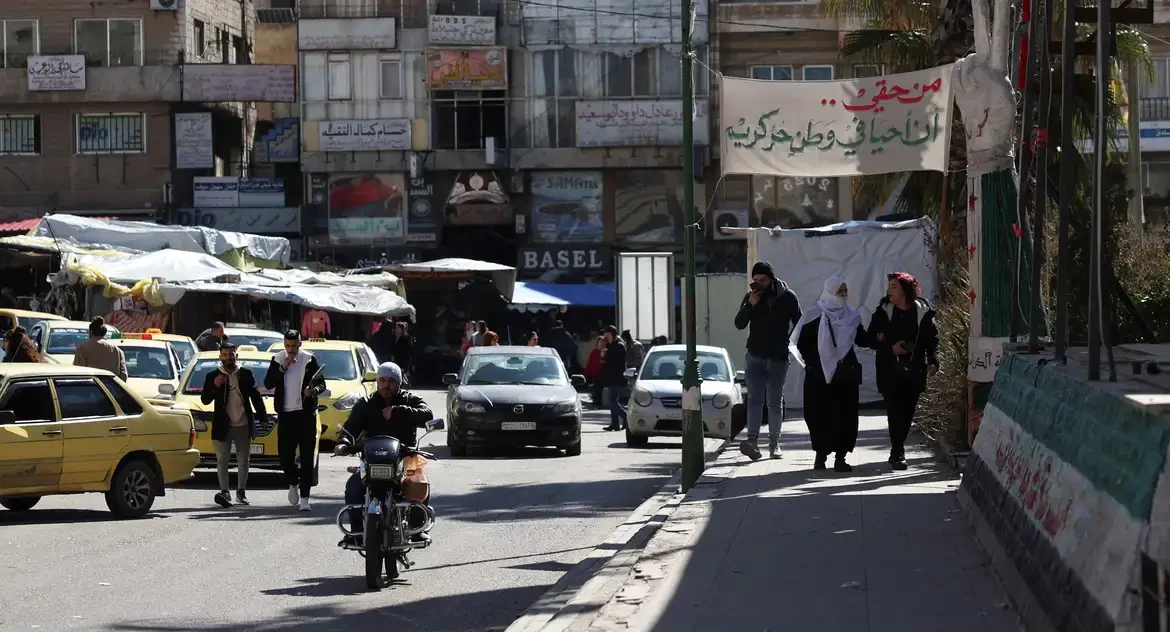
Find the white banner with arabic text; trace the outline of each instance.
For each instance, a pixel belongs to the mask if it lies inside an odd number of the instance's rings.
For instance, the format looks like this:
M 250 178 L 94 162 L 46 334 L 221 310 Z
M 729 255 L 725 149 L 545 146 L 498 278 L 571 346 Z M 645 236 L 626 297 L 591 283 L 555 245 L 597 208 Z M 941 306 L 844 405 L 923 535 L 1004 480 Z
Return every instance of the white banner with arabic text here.
M 723 173 L 821 177 L 867 175 L 906 171 L 946 171 L 952 108 L 951 64 L 921 71 L 860 79 L 809 82 L 768 81 L 723 77 L 720 110 L 721 157 Z

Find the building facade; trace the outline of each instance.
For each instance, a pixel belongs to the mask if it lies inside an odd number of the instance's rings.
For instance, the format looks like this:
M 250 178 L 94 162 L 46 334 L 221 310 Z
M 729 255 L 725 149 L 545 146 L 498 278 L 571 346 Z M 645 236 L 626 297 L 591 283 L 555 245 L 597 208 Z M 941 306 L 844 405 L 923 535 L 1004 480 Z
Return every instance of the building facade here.
M 250 35 L 252 8 L 249 0 L 144 0 L 140 2 L 96 3 L 85 0 L 8 0 L 0 8 L 0 207 L 11 215 L 34 217 L 50 212 L 72 212 L 102 215 L 164 217 L 174 180 L 176 113 L 187 111 L 213 112 L 214 104 L 184 103 L 184 63 L 234 63 L 245 59 Z M 221 172 L 238 159 L 245 135 L 243 107 L 226 108 L 204 132 L 217 136 L 197 139 L 213 158 L 202 160 L 209 172 Z

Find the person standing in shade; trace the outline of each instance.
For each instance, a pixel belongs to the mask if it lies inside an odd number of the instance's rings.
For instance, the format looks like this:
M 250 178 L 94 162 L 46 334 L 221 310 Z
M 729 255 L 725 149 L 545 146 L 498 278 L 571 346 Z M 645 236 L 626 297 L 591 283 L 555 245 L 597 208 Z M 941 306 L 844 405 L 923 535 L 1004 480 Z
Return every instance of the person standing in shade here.
M 628 381 L 624 374 L 626 366 L 627 349 L 615 326 L 611 325 L 604 329 L 603 337 L 606 345 L 601 351 L 601 378 L 605 389 L 603 395 L 610 411 L 611 419 L 610 425 L 604 429 L 608 431 L 617 431 L 625 428 L 627 423 L 626 412 L 622 405 L 622 400 L 626 394 Z
M 747 394 L 747 439 L 740 444 L 740 451 L 754 461 L 762 456 L 757 444 L 766 404 L 769 418 L 769 451 L 772 458 L 779 457 L 779 441 L 783 415 L 783 394 L 788 368 L 790 328 L 801 319 L 801 310 L 798 298 L 786 283 L 776 278 L 771 263 L 761 260 L 753 266 L 750 290 L 743 299 L 734 320 L 737 330 L 749 329 L 745 366 Z
M 488 332 L 487 324 L 484 320 L 479 320 L 476 325 L 477 329 L 472 338 L 472 346 L 476 347 L 485 345 L 485 337 Z
M 278 417 L 277 426 L 279 459 L 289 485 L 288 500 L 291 505 L 299 505 L 301 511 L 311 511 L 309 499 L 312 486 L 317 442 L 317 415 L 318 397 L 325 389 L 325 380 L 316 357 L 301 348 L 301 338 L 298 331 L 289 329 L 284 338 L 284 350 L 273 357 L 265 379 L 266 388 L 274 390 L 274 407 Z M 299 452 L 299 467 L 295 460 Z
M 394 335 L 392 361 L 398 365 L 403 373 L 404 379 L 408 385 L 413 374 L 413 340 L 408 331 L 406 322 L 402 321 L 397 321 L 394 327 Z
M 88 339 L 76 346 L 73 365 L 79 366 L 104 369 L 116 375 L 124 381 L 128 378 L 125 355 L 122 349 L 112 344 L 105 339 L 108 333 L 108 328 L 104 323 L 104 319 L 99 316 L 92 320 L 88 329 Z
M 229 490 L 229 473 L 232 450 L 234 446 L 237 465 L 236 504 L 249 505 L 246 495 L 246 485 L 248 477 L 251 439 L 255 436 L 256 418 L 264 419 L 267 415 L 263 398 L 256 385 L 254 376 L 249 369 L 238 366 L 235 346 L 225 342 L 219 349 L 221 365 L 219 369 L 209 372 L 205 379 L 200 400 L 206 405 L 214 402 L 211 434 L 216 453 L 218 481 L 221 491 L 214 496 L 214 503 L 226 508 L 232 505 Z
M 855 448 L 859 426 L 859 389 L 863 370 L 854 351 L 854 344 L 865 346 L 867 339 L 859 311 L 848 303 L 848 288 L 842 276 L 834 275 L 824 282 L 822 295 L 814 306 L 804 313 L 794 329 L 790 339 L 792 353 L 805 370 L 803 393 L 804 414 L 815 454 L 814 469 L 826 469 L 828 454 L 835 453 L 834 471 L 849 472 L 853 469 L 846 461 L 846 455 Z
M 888 274 L 888 292 L 873 314 L 868 332 L 870 344 L 877 352 L 875 363 L 877 385 L 886 404 L 891 450 L 888 462 L 894 470 L 907 470 L 904 446 L 912 425 L 918 399 L 926 387 L 927 379 L 938 371 L 938 357 L 939 335 L 935 321 L 935 313 L 927 301 L 919 297 L 920 289 L 917 280 L 907 273 Z
M 200 336 L 196 343 L 197 346 L 200 351 L 214 351 L 219 349 L 221 345 L 228 342 L 228 337 L 224 330 L 225 326 L 223 322 L 215 321 L 208 332 Z

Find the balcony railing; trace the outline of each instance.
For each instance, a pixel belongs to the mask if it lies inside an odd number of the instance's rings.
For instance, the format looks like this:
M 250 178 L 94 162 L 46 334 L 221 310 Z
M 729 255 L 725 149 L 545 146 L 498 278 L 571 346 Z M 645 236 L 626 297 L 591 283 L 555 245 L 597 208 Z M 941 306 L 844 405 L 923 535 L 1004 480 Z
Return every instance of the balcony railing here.
M 10 53 L 5 56 L 5 68 L 27 68 L 29 57 L 63 55 L 85 55 L 87 68 L 111 67 L 158 66 L 172 66 L 182 63 L 183 51 L 174 49 L 160 50 L 114 50 L 97 52 L 93 51 L 76 51 L 72 49 L 63 50 L 46 50 L 33 54 L 22 54 Z
M 1139 99 L 1139 106 L 1140 120 L 1145 121 L 1165 121 L 1170 120 L 1170 97 L 1148 97 Z
M 307 0 L 300 3 L 298 14 L 299 19 L 362 18 L 391 17 L 397 19 L 402 29 L 427 28 L 428 21 L 427 4 L 426 0 Z

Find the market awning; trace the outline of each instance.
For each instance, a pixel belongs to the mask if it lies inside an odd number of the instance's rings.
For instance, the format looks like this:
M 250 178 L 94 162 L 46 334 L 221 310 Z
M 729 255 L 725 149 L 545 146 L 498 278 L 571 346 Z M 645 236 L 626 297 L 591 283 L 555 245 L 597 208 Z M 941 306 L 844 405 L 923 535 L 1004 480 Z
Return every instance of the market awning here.
M 568 307 L 616 307 L 616 292 L 614 283 L 588 284 L 560 284 L 517 282 L 511 303 L 515 309 L 522 311 L 538 311 Z M 681 305 L 681 288 L 675 286 L 675 305 Z
M 40 216 L 22 220 L 0 223 L 0 233 L 26 233 L 36 228 L 41 220 Z M 107 220 L 116 219 L 112 217 L 94 217 L 93 219 Z

